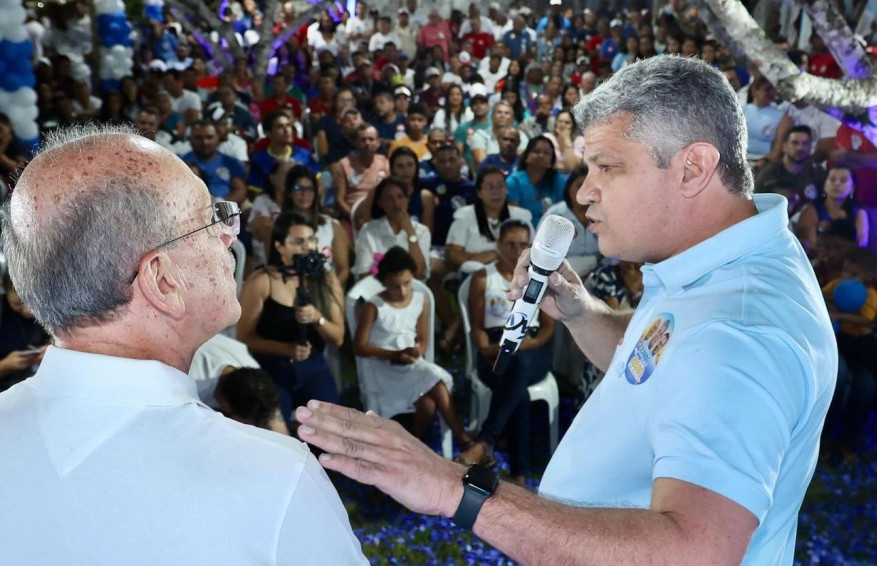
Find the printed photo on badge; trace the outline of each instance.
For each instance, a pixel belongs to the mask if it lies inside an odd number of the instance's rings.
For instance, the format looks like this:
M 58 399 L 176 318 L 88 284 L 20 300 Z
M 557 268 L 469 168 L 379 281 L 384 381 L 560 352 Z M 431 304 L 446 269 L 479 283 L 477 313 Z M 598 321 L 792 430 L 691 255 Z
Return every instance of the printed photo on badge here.
M 669 313 L 661 313 L 648 325 L 636 344 L 628 359 L 624 369 L 624 375 L 628 382 L 634 385 L 638 385 L 647 381 L 654 371 L 672 335 L 674 324 L 674 316 Z

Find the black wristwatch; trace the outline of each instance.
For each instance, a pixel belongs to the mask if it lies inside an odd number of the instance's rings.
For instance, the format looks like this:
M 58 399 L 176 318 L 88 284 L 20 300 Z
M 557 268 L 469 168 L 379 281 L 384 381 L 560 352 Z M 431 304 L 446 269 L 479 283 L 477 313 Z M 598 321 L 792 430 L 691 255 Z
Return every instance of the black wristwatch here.
M 498 474 L 490 468 L 478 464 L 474 464 L 469 466 L 462 478 L 464 489 L 463 497 L 453 517 L 453 521 L 456 525 L 465 529 L 471 529 L 485 500 L 494 494 L 499 484 Z

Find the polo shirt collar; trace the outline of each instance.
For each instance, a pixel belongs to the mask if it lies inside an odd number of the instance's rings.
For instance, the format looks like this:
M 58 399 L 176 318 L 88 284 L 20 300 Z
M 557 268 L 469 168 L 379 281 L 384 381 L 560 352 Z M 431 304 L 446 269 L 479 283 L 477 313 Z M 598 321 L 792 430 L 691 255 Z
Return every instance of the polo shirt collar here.
M 695 282 L 707 274 L 724 265 L 748 254 L 788 229 L 787 203 L 784 197 L 776 194 L 760 194 L 752 196 L 758 214 L 739 222 L 702 242 L 672 257 L 658 263 L 642 266 L 643 282 L 646 287 L 659 286 L 669 289 L 682 288 Z
M 152 360 L 139 360 L 82 352 L 49 346 L 36 374 L 26 382 L 31 388 L 43 394 L 89 401 L 117 404 L 148 406 L 172 406 L 190 403 L 200 403 L 195 382 L 186 374 L 160 362 Z

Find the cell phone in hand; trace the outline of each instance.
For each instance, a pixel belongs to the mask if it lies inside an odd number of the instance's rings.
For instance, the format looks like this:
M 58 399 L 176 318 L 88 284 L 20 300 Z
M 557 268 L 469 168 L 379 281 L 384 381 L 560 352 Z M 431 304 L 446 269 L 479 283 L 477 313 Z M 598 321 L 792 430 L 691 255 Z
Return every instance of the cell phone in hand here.
M 34 349 L 24 350 L 20 352 L 22 355 L 29 356 L 40 354 L 42 351 L 41 347 L 36 349 Z

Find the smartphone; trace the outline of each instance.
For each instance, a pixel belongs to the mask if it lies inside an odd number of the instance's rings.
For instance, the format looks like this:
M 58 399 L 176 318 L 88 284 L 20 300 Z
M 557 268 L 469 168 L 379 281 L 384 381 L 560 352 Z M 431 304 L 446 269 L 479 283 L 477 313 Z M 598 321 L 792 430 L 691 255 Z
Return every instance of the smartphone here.
M 24 350 L 20 352 L 23 355 L 27 356 L 36 355 L 41 353 L 42 349 L 32 349 L 28 350 Z

